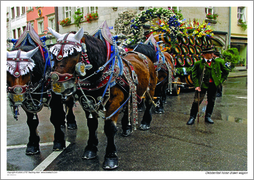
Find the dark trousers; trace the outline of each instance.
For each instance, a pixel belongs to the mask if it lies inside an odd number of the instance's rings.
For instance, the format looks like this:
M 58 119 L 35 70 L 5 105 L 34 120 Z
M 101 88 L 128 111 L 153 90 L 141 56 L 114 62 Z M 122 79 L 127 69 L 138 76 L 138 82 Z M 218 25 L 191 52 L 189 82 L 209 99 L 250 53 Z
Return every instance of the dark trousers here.
M 215 102 L 217 90 L 217 87 L 213 84 L 215 83 L 209 83 L 209 88 L 207 89 L 201 88 L 201 92 L 195 91 L 194 99 L 190 113 L 190 116 L 196 118 L 196 117 L 198 110 L 198 103 L 201 104 L 207 92 L 207 99 L 208 103 L 206 109 L 206 116 L 209 117 L 212 115 L 213 110 Z M 198 99 L 198 93 L 200 93 L 199 102 Z
M 218 97 L 222 96 L 222 85 L 219 85 L 217 89 L 217 97 Z

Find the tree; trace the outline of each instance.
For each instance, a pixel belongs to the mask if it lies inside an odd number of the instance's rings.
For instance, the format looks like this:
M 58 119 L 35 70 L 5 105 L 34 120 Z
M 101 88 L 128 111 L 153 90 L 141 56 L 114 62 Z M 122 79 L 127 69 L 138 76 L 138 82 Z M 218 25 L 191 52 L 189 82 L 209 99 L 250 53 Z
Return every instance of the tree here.
M 240 57 L 239 53 L 237 48 L 230 48 L 222 52 L 222 56 L 225 62 L 230 62 L 231 64 L 231 68 L 233 69 L 238 62 Z

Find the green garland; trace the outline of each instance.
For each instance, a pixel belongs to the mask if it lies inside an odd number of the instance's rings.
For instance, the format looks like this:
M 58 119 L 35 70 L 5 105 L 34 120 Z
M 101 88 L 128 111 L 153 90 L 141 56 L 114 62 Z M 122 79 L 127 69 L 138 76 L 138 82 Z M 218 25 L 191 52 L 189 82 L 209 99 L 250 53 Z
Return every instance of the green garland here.
M 143 33 L 144 33 L 144 26 L 145 26 L 148 21 L 150 26 L 149 32 L 156 32 L 154 31 L 161 32 L 166 32 L 172 36 L 171 39 L 174 39 L 180 31 L 179 30 L 180 23 L 179 19 L 180 15 L 176 15 L 171 9 L 169 10 L 162 8 L 150 8 L 149 10 L 143 11 L 134 18 L 131 22 L 132 33 L 133 35 L 129 37 L 126 41 L 126 44 L 135 44 L 138 42 L 143 42 L 147 39 L 146 38 Z

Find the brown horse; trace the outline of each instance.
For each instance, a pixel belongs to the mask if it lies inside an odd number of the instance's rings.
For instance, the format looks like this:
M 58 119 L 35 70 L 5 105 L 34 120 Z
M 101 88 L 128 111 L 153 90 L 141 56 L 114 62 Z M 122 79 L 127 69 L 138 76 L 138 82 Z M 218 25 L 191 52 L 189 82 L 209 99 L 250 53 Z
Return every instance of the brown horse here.
M 137 102 L 142 95 L 147 96 L 146 109 L 141 125 L 149 128 L 152 117 L 150 110 L 152 106 L 152 99 L 156 85 L 156 75 L 153 63 L 145 56 L 138 53 L 131 53 L 122 58 L 118 54 L 117 46 L 110 33 L 104 34 L 110 31 L 104 23 L 96 37 L 84 34 L 83 27 L 76 34 L 70 33 L 62 35 L 49 28 L 49 31 L 57 38 L 57 43 L 50 49 L 53 55 L 53 59 L 55 63 L 54 67 L 54 71 L 51 76 L 52 80 L 53 91 L 57 94 L 61 94 L 63 98 L 67 98 L 71 95 L 78 99 L 82 107 L 85 111 L 89 133 L 89 138 L 83 156 L 84 159 L 92 159 L 97 157 L 97 149 L 98 141 L 96 133 L 98 126 L 98 117 L 105 119 L 104 130 L 107 140 L 107 144 L 103 167 L 105 169 L 113 169 L 118 167 L 118 160 L 114 138 L 117 130 L 116 126 L 120 109 L 126 106 L 122 122 L 127 124 L 131 129 L 131 123 L 134 127 L 137 122 Z M 130 121 L 131 111 L 134 118 L 133 121 Z
M 129 51 L 134 51 L 139 52 L 145 55 L 151 59 L 154 64 L 157 74 L 157 83 L 155 91 L 155 95 L 154 95 L 156 107 L 154 112 L 158 114 L 162 113 L 164 112 L 164 108 L 163 104 L 166 103 L 166 91 L 168 90 L 169 92 L 172 91 L 172 82 L 174 78 L 174 70 L 173 59 L 171 55 L 169 53 L 165 52 L 161 52 L 160 49 L 157 49 L 156 44 L 148 43 L 146 44 L 129 45 L 128 48 Z

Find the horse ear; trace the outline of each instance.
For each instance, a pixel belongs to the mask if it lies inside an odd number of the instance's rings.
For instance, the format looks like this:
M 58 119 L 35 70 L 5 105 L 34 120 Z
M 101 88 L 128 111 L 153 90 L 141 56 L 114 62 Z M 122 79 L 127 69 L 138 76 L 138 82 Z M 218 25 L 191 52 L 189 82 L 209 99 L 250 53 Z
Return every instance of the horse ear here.
M 74 38 L 78 41 L 80 41 L 82 39 L 84 32 L 83 26 L 75 35 Z
M 48 29 L 56 39 L 59 39 L 62 35 L 53 30 L 52 28 L 48 27 Z
M 27 52 L 26 55 L 29 59 L 30 58 L 36 53 L 39 48 L 39 46 L 36 47 L 36 48 Z

